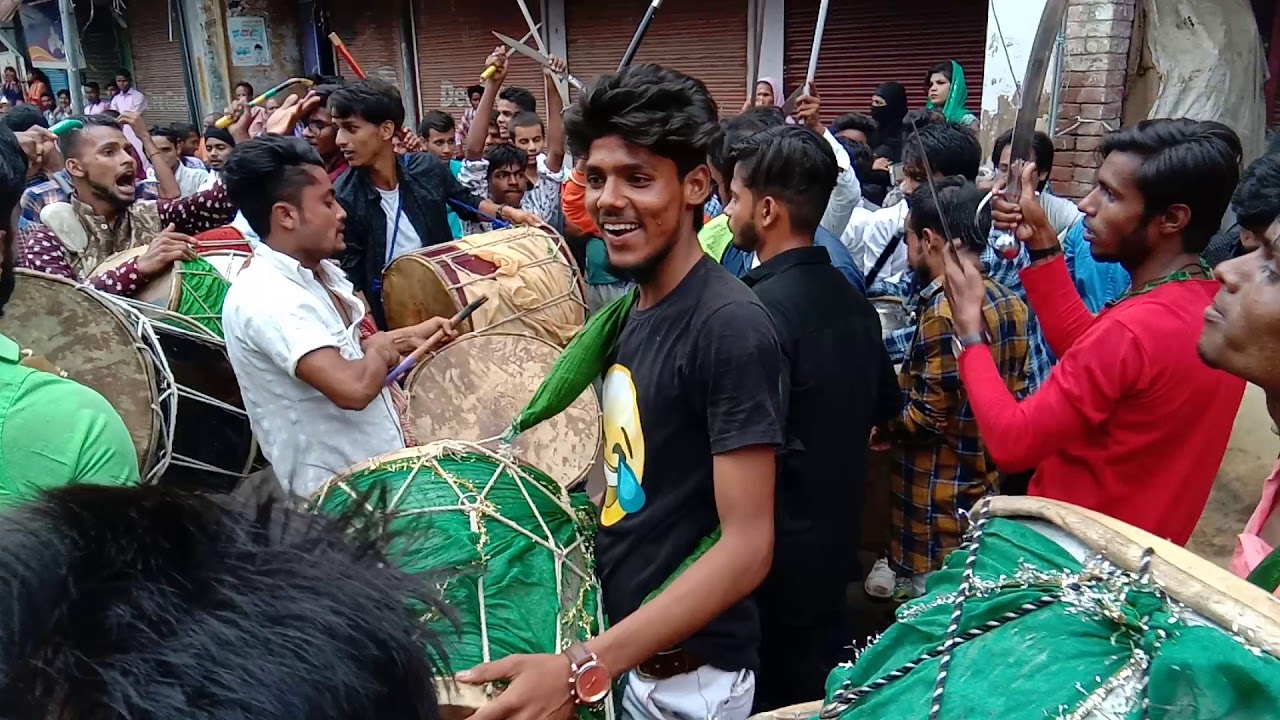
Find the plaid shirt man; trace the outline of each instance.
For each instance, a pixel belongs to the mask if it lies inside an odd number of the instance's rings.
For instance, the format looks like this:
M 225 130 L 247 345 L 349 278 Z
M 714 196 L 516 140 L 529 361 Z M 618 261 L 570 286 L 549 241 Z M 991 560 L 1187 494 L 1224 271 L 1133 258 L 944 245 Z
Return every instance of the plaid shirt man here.
M 947 554 L 961 544 L 964 529 L 962 518 L 983 496 L 998 491 L 998 473 L 980 438 L 978 426 L 960 380 L 950 308 L 939 279 L 930 283 L 920 294 L 916 332 L 898 377 L 906 402 L 900 416 L 891 422 L 888 434 L 893 447 L 891 462 L 891 485 L 894 496 L 890 561 L 899 576 L 923 575 L 938 569 Z M 1019 396 L 1025 393 L 1030 363 L 1029 308 L 1014 292 L 988 277 L 983 317 L 993 356 L 1010 391 Z
M 1011 260 L 1002 257 L 996 253 L 990 242 L 980 256 L 988 278 L 1010 290 L 1025 302 L 1025 294 L 1019 273 L 1030 265 L 1030 258 L 1025 247 L 1021 248 L 1019 256 Z M 1048 376 L 1056 360 L 1041 332 L 1037 318 L 1032 311 L 1030 315 L 1028 330 L 1030 339 L 1031 363 L 1028 374 L 1025 395 L 1018 395 L 1019 399 L 1034 392 Z M 878 280 L 866 291 L 869 297 L 892 296 L 906 298 L 908 308 L 916 304 L 918 285 L 916 276 L 909 270 L 891 279 Z M 895 364 L 903 362 L 911 345 L 916 332 L 916 325 L 908 325 L 885 336 L 885 343 L 891 359 Z

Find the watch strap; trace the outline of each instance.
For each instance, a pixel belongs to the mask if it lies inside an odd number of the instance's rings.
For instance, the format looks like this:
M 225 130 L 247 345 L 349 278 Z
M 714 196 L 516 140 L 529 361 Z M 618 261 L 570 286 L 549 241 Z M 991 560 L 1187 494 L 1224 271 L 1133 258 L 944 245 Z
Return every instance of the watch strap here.
M 978 345 L 986 344 L 986 339 L 982 333 L 976 333 L 958 337 L 957 341 L 962 348 L 966 349 Z
M 565 656 L 569 659 L 572 667 L 575 672 L 591 661 L 596 659 L 595 655 L 582 643 L 572 643 L 564 652 Z
M 1051 247 L 1045 248 L 1029 249 L 1028 254 L 1031 261 L 1034 262 L 1051 258 L 1058 255 L 1062 254 L 1063 250 L 1060 244 L 1056 244 Z

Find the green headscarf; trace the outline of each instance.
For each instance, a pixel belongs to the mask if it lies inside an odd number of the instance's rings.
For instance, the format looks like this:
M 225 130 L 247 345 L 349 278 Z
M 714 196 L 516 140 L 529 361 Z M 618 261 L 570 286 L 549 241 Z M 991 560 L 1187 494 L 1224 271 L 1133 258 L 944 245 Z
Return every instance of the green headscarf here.
M 968 97 L 968 92 L 963 69 L 960 64 L 952 59 L 951 64 L 951 83 L 949 95 L 941 111 L 947 121 L 963 123 L 972 115 L 965 107 Z M 931 101 L 926 103 L 927 109 L 937 109 L 936 105 Z

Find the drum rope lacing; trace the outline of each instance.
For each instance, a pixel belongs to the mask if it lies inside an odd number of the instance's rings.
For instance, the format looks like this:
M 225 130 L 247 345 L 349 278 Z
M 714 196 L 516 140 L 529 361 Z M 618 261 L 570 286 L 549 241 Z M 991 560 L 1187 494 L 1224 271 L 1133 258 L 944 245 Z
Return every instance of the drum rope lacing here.
M 911 672 L 927 662 L 939 659 L 939 668 L 930 703 L 930 720 L 939 720 L 950 663 L 956 648 L 989 632 L 1041 609 L 1049 607 L 1085 591 L 1087 585 L 1113 580 L 1115 575 L 1128 575 L 1113 568 L 1111 573 L 1087 567 L 1080 574 L 1057 577 L 1061 587 L 961 634 L 959 630 L 965 601 L 972 597 L 988 596 L 1004 589 L 1051 585 L 1051 578 L 1029 577 L 1016 584 L 1000 583 L 988 584 L 976 591 L 975 567 L 982 535 L 989 518 L 989 499 L 983 499 L 973 511 L 966 541 L 968 549 L 961 581 L 956 593 L 939 599 L 953 606 L 943 642 L 930 651 L 869 683 L 855 688 L 847 679 L 834 693 L 818 714 L 824 720 L 838 718 L 871 693 L 907 676 Z M 1165 636 L 1162 630 L 1157 632 L 1150 648 L 1130 646 L 1130 657 L 1122 667 L 1092 692 L 1071 713 L 1058 716 L 1062 720 L 1087 720 L 1120 692 L 1125 697 L 1142 698 L 1139 719 L 1147 717 L 1149 704 L 1146 694 L 1153 658 Z M 1142 553 L 1139 569 L 1133 582 L 1126 590 L 1139 589 L 1153 593 L 1172 606 L 1178 605 L 1153 579 L 1151 569 L 1154 551 L 1147 547 Z M 1105 608 L 1102 614 L 1116 613 L 1114 620 L 1124 628 L 1126 623 L 1118 608 Z M 1148 628 L 1153 610 L 1136 620 L 1137 628 Z M 906 620 L 922 613 L 924 608 L 910 614 L 908 605 L 898 619 Z M 1098 555 L 1098 562 L 1107 562 Z
M 479 548 L 487 545 L 487 536 L 481 518 L 494 520 L 552 553 L 555 559 L 556 596 L 562 597 L 565 590 L 564 567 L 568 567 L 579 580 L 579 608 L 584 604 L 586 594 L 596 581 L 593 575 L 569 561 L 569 555 L 588 552 L 586 537 L 580 537 L 569 545 L 561 547 L 556 544 L 553 533 L 529 493 L 528 486 L 532 485 L 540 495 L 551 501 L 570 517 L 577 513 L 566 499 L 535 480 L 511 458 L 495 453 L 477 442 L 450 440 L 434 442 L 422 447 L 433 447 L 442 451 L 429 458 L 420 457 L 393 460 L 377 465 L 372 469 L 380 469 L 403 464 L 412 471 L 399 485 L 388 500 L 385 512 L 400 517 L 457 511 L 469 514 L 472 528 L 480 535 Z M 505 472 L 511 475 L 545 536 L 542 537 L 502 516 L 486 498 L 488 492 Z M 428 468 L 447 483 L 457 496 L 458 504 L 416 509 L 399 509 L 399 505 L 424 467 Z M 475 453 L 494 460 L 497 466 L 481 488 L 463 487 L 459 480 L 441 466 L 440 459 L 459 457 L 468 453 Z M 483 662 L 491 662 L 489 631 L 485 609 L 486 599 L 483 576 L 477 578 L 477 597 L 480 613 L 481 649 Z M 336 487 L 354 500 L 362 496 L 344 477 L 330 482 L 317 496 L 317 504 L 322 504 L 327 493 Z M 556 625 L 555 646 L 565 647 L 564 622 Z M 601 604 L 594 619 L 597 627 L 604 627 L 603 609 Z M 380 512 L 378 508 L 366 507 L 369 512 Z
M 151 408 L 160 428 L 160 446 L 153 451 L 153 458 L 148 458 L 146 469 L 142 479 L 144 483 L 155 483 L 168 468 L 173 458 L 174 433 L 176 428 L 178 387 L 175 377 L 150 320 L 121 297 L 99 292 L 90 285 L 82 284 L 80 288 L 106 298 L 121 310 L 121 315 L 129 322 L 135 338 L 135 348 L 149 360 L 156 373 L 157 394 Z

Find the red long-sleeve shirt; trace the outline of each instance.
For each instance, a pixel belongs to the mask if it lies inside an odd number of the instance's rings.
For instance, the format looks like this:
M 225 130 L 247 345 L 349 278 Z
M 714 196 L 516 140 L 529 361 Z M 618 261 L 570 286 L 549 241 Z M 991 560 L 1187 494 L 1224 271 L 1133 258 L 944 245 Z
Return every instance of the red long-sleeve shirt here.
M 1244 390 L 1244 381 L 1204 365 L 1195 351 L 1203 325 L 1203 314 L 1217 290 L 1217 283 L 1205 279 L 1168 282 L 1092 316 L 1073 287 L 1064 261 L 1060 258 L 1021 272 L 1027 297 L 1041 323 L 1045 338 L 1060 361 L 1034 395 L 1020 403 L 1010 394 L 986 347 L 972 347 L 960 356 L 960 372 L 988 451 L 1006 473 L 1035 468 L 1029 493 L 1090 508 L 1181 544 L 1186 544 L 1202 512 L 1223 457 Z

